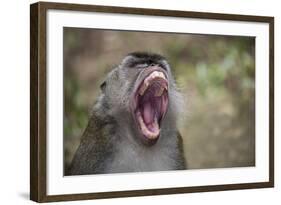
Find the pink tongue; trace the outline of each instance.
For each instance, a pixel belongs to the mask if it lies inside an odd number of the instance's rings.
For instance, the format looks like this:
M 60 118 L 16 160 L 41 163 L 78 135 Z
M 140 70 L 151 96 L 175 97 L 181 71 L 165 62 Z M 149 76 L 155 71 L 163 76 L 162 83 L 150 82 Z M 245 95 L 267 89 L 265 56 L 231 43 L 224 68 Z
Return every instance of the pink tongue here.
M 153 122 L 154 118 L 154 111 L 151 105 L 151 103 L 147 102 L 144 104 L 143 113 L 143 117 L 146 124 L 149 124 Z

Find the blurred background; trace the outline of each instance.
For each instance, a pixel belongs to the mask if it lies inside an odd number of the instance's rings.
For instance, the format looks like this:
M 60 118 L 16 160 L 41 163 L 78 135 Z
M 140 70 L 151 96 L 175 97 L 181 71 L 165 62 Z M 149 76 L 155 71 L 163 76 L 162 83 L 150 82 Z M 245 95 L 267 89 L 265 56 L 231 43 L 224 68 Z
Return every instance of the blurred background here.
M 204 35 L 144 32 L 135 32 L 72 28 L 64 28 L 64 142 L 64 167 L 67 168 L 79 144 L 81 135 L 86 127 L 90 110 L 99 94 L 99 86 L 109 71 L 117 65 L 127 53 L 138 51 L 156 52 L 166 57 L 170 64 L 178 86 L 185 99 L 185 115 L 182 120 L 179 129 L 183 138 L 185 155 L 190 169 L 237 167 L 255 166 L 255 39 L 251 37 Z

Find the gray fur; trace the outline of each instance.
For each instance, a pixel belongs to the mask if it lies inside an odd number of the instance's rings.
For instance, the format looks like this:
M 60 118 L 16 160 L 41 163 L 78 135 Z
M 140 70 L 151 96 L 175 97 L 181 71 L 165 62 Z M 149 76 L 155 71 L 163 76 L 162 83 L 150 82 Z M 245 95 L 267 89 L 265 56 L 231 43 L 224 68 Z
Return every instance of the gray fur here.
M 155 54 L 137 53 L 127 55 L 119 65 L 109 73 L 106 79 L 106 86 L 102 88 L 102 93 L 98 98 L 94 107 L 86 129 L 82 137 L 80 145 L 75 154 L 67 175 L 74 175 L 108 173 L 135 172 L 152 171 L 160 171 L 186 169 L 185 160 L 183 154 L 182 140 L 177 128 L 177 122 L 181 109 L 181 96 L 177 89 L 168 63 L 162 56 Z M 158 63 L 165 67 L 168 74 L 169 86 L 169 106 L 165 117 L 162 122 L 160 136 L 156 144 L 149 146 L 142 143 L 139 139 L 139 132 L 137 131 L 135 123 L 129 108 L 129 102 L 134 84 L 138 81 L 143 70 L 137 69 L 131 67 L 141 58 L 151 62 Z

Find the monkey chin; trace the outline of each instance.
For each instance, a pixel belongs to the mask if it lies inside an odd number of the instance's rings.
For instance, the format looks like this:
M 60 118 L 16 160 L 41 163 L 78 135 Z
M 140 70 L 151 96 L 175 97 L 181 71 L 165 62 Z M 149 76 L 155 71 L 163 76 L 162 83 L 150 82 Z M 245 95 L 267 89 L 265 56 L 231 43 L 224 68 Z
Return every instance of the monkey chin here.
M 150 67 L 152 68 L 147 68 L 147 70 L 144 77 L 141 79 L 139 84 L 137 84 L 136 88 L 134 92 L 131 107 L 132 113 L 139 131 L 141 134 L 143 143 L 150 146 L 156 143 L 160 135 L 161 123 L 167 111 L 168 105 L 168 84 L 167 75 L 164 69 L 157 67 Z

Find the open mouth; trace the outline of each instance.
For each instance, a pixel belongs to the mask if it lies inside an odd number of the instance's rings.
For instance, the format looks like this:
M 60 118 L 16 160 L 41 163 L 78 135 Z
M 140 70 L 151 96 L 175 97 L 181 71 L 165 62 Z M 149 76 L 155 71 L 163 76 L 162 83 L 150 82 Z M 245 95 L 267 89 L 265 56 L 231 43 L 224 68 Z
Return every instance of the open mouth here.
M 142 134 L 147 141 L 156 141 L 160 135 L 161 122 L 167 110 L 168 104 L 168 83 L 167 79 L 165 75 L 162 71 L 155 70 L 148 74 L 140 84 L 134 95 L 134 101 L 135 99 L 134 106 L 134 116 Z

